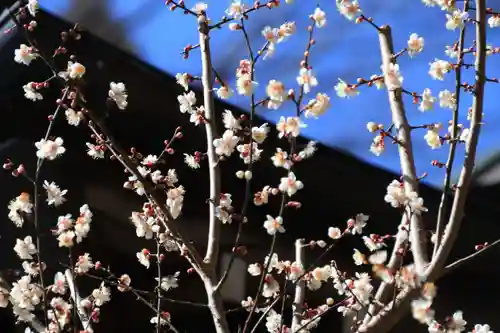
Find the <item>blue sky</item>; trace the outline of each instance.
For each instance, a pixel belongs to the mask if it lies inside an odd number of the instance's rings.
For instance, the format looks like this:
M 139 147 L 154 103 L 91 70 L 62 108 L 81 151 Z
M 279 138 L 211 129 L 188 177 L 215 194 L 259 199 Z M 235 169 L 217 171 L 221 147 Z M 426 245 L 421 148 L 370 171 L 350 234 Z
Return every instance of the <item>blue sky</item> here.
M 316 45 L 312 48 L 310 62 L 320 83 L 311 93 L 324 92 L 332 97 L 330 111 L 318 120 L 311 119 L 303 133 L 308 137 L 332 147 L 347 151 L 365 161 L 399 173 L 399 159 L 395 145 L 390 147 L 378 158 L 368 151 L 373 135 L 366 131 L 366 122 L 372 121 L 389 125 L 391 119 L 386 92 L 363 86 L 360 96 L 349 100 L 337 98 L 334 87 L 339 78 L 352 83 L 359 77 L 369 78 L 373 74 L 379 74 L 380 56 L 376 31 L 367 24 L 357 25 L 341 16 L 336 10 L 334 0 L 317 1 L 328 17 L 327 25 L 315 33 Z M 113 27 L 119 25 L 126 31 L 126 46 L 121 39 L 121 47 L 161 70 L 174 75 L 179 72 L 200 73 L 199 53 L 195 50 L 187 61 L 178 55 L 185 45 L 197 43 L 196 23 L 193 17 L 178 12 L 170 12 L 161 0 L 87 0 L 83 2 L 76 0 L 40 1 L 44 8 L 71 21 L 81 22 L 91 31 L 112 43 L 116 42 L 112 34 Z M 420 0 L 380 0 L 376 1 L 360 0 L 364 14 L 374 18 L 377 25 L 388 24 L 392 26 L 395 50 L 404 48 L 410 33 L 416 33 L 425 38 L 425 50 L 415 58 L 401 57 L 399 61 L 404 80 L 404 89 L 420 92 L 429 87 L 436 96 L 441 89 L 454 90 L 454 75 L 450 74 L 443 82 L 432 80 L 428 74 L 429 64 L 436 58 L 448 60 L 444 52 L 446 45 L 452 45 L 459 33 L 445 30 L 445 15 L 439 8 L 425 8 Z M 296 88 L 296 77 L 299 69 L 298 65 L 307 42 L 308 15 L 315 10 L 316 1 L 297 1 L 292 5 L 282 4 L 279 9 L 261 10 L 250 17 L 247 26 L 252 35 L 253 49 L 258 49 L 264 41 L 259 32 L 266 25 L 276 27 L 286 21 L 296 21 L 297 33 L 287 41 L 278 45 L 276 53 L 272 57 L 258 63 L 256 79 L 261 83 L 258 93 L 264 96 L 263 89 L 270 78 L 283 81 L 288 88 Z M 214 32 L 212 39 L 214 66 L 227 82 L 234 87 L 234 72 L 240 60 L 248 57 L 242 33 L 231 31 L 226 27 Z M 500 150 L 500 136 L 495 129 L 500 123 L 499 101 L 500 85 L 490 84 L 486 88 L 485 117 L 479 147 L 479 158 L 483 159 Z M 419 174 L 428 173 L 426 182 L 441 187 L 444 171 L 430 166 L 431 160 L 446 161 L 447 147 L 432 151 L 423 139 L 424 129 L 413 133 L 417 170 Z M 422 113 L 406 98 L 407 115 L 412 126 L 437 122 L 446 123 L 451 117 L 451 110 L 436 107 L 434 111 Z M 209 15 L 214 22 L 223 14 L 230 0 L 206 0 Z M 262 109 L 258 113 L 272 122 L 281 116 L 292 115 L 292 105 L 285 106 L 276 111 Z M 488 77 L 500 77 L 500 54 L 488 58 Z M 472 98 L 462 93 L 461 123 L 467 126 L 466 112 Z M 489 30 L 488 40 L 491 45 L 500 46 L 500 28 Z M 92 21 L 91 13 L 98 7 L 106 12 L 107 20 Z M 249 103 L 247 99 L 238 97 L 229 101 L 246 109 Z M 463 147 L 459 147 L 455 175 L 463 159 Z M 500 5 L 490 0 L 488 6 L 500 11 Z M 469 45 L 473 38 L 473 27 L 470 27 L 467 39 Z M 472 72 L 468 71 L 463 80 L 473 82 Z M 474 63 L 470 55 L 465 62 Z

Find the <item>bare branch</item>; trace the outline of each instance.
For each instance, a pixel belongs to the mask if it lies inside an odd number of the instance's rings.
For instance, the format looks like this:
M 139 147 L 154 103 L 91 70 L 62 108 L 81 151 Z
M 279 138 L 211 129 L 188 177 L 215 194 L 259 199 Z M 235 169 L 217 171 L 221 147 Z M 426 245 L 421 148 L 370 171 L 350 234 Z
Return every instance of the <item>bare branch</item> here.
M 450 145 L 448 157 L 446 164 L 445 175 L 442 195 L 438 211 L 436 230 L 436 240 L 434 245 L 433 256 L 435 255 L 441 243 L 441 239 L 444 228 L 444 223 L 447 209 L 448 197 L 450 194 L 450 186 L 452 169 L 455 157 L 456 147 L 458 143 L 457 137 L 458 135 L 458 118 L 460 101 L 461 83 L 462 66 L 464 55 L 464 45 L 466 25 L 464 24 L 460 31 L 458 46 L 458 56 L 457 65 L 455 68 L 455 97 L 456 103 L 453 111 L 452 126 L 451 124 L 452 131 L 451 135 L 453 140 L 450 140 Z M 465 0 L 463 11 L 467 13 L 469 2 Z
M 305 298 L 306 291 L 305 280 L 302 278 L 299 279 L 295 285 L 295 295 L 292 309 L 293 313 L 292 326 L 292 332 L 295 332 L 297 328 L 301 326 L 302 319 L 303 305 Z M 298 266 L 304 268 L 304 239 L 298 239 L 295 243 L 295 261 Z
M 463 258 L 459 259 L 445 267 L 440 275 L 440 277 L 442 277 L 448 274 L 452 271 L 472 260 L 486 253 L 497 245 L 500 244 L 500 238 L 492 243 L 477 251 Z
M 465 146 L 465 160 L 460 175 L 456 191 L 448 224 L 445 228 L 445 233 L 442 242 L 426 272 L 427 280 L 432 281 L 439 276 L 441 270 L 444 266 L 446 261 L 457 238 L 461 223 L 464 216 L 464 210 L 466 199 L 470 184 L 476 156 L 476 151 L 482 120 L 486 64 L 486 7 L 485 0 L 476 0 L 476 20 L 479 22 L 475 25 L 476 29 L 476 36 L 477 48 L 475 64 L 475 93 L 473 99 L 469 138 L 468 139 Z

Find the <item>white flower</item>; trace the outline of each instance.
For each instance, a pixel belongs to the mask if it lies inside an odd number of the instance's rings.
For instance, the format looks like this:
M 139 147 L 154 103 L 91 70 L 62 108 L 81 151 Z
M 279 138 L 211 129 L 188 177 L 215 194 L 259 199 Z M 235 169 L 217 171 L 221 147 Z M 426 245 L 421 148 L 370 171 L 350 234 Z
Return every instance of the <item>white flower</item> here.
M 59 247 L 72 247 L 74 244 L 74 239 L 76 235 L 75 232 L 70 230 L 71 231 L 66 231 L 60 234 L 58 237 Z
M 424 138 L 429 146 L 433 149 L 436 149 L 440 148 L 442 144 L 439 134 L 437 130 L 433 128 L 434 129 L 429 129 L 424 137 Z
M 339 11 L 341 15 L 352 21 L 353 20 L 360 14 L 361 14 L 361 10 L 358 1 L 354 0 L 355 1 L 347 0 L 337 0 L 336 2 L 338 11 Z
M 184 154 L 184 161 L 189 167 L 193 169 L 197 169 L 200 168 L 199 160 L 200 159 L 195 156 L 187 154 Z
M 447 326 L 451 331 L 452 332 L 461 332 L 464 330 L 467 323 L 468 322 L 463 319 L 463 312 L 461 311 L 456 311 L 453 315 L 451 319 L 447 324 Z
M 74 126 L 78 126 L 80 123 L 84 118 L 84 117 L 83 113 L 79 111 L 77 112 L 71 108 L 69 108 L 65 110 L 65 114 L 68 124 Z
M 240 120 L 234 117 L 234 116 L 230 110 L 225 110 L 223 114 L 223 123 L 225 128 L 229 130 L 241 130 L 242 128 L 240 122 Z
M 63 139 L 59 137 L 54 140 L 55 141 L 42 139 L 34 144 L 38 150 L 36 154 L 38 158 L 43 159 L 53 160 L 66 151 L 66 150 L 63 146 Z
M 178 282 L 178 278 L 180 274 L 180 272 L 176 272 L 175 274 L 167 276 L 161 278 L 160 286 L 163 290 L 167 292 L 171 289 L 177 288 L 179 286 Z M 156 278 L 155 278 L 157 282 L 160 279 Z
M 150 252 L 146 249 L 144 249 L 139 252 L 136 253 L 136 256 L 139 262 L 140 263 L 147 268 L 151 267 L 150 266 Z
M 358 234 L 362 234 L 362 231 L 364 227 L 365 227 L 367 223 L 365 223 L 369 220 L 369 216 L 360 213 L 356 215 L 354 220 L 352 219 L 349 221 L 352 222 L 352 228 L 351 232 L 353 235 Z
M 199 14 L 203 12 L 207 12 L 206 11 L 208 7 L 207 3 L 199 2 L 195 4 L 196 5 L 192 8 L 192 12 L 193 11 Z
M 232 89 L 229 87 L 225 85 L 221 87 L 216 91 L 218 97 L 222 99 L 227 99 L 233 96 L 234 93 Z
M 384 198 L 384 200 L 388 203 L 390 203 L 392 207 L 397 208 L 405 204 L 406 200 L 406 197 L 403 184 L 396 180 L 394 180 L 388 185 L 387 189 L 387 193 Z
M 453 93 L 452 93 L 448 90 L 444 90 L 439 93 L 439 97 L 440 107 L 443 108 L 450 108 L 448 109 L 454 110 L 454 109 L 456 105 L 456 99 Z
M 287 92 L 285 91 L 285 87 L 283 83 L 279 81 L 275 80 L 270 80 L 266 88 L 266 93 L 269 98 L 269 102 L 267 104 L 269 109 L 278 109 L 281 104 L 286 100 L 287 96 Z
M 323 11 L 318 7 L 317 7 L 311 17 L 315 22 L 317 28 L 321 28 L 325 26 L 327 20 L 326 19 L 326 13 Z
M 104 147 L 100 145 L 95 145 L 91 143 L 87 142 L 86 145 L 88 149 L 86 154 L 95 159 L 102 159 L 106 156 L 105 155 Z
M 488 20 L 488 24 L 490 28 L 496 28 L 500 27 L 500 15 L 491 15 Z
M 86 71 L 86 68 L 81 63 L 75 62 L 69 62 L 68 65 L 68 69 L 67 71 L 69 78 L 74 79 L 78 79 L 82 78 Z
M 453 58 L 458 58 L 459 52 L 458 47 L 454 45 L 455 46 L 446 46 L 445 53 L 448 57 Z
M 50 286 L 50 290 L 54 293 L 58 294 L 63 295 L 66 293 L 67 287 L 66 279 L 64 274 L 60 272 L 57 272 L 54 277 L 54 284 Z
M 149 216 L 149 217 L 144 214 L 136 212 L 132 212 L 132 214 L 130 218 L 132 222 L 136 228 L 136 234 L 139 238 L 143 237 L 146 239 L 153 239 L 154 233 L 158 231 L 158 227 L 155 221 L 154 217 Z
M 493 333 L 493 331 L 491 331 L 490 326 L 486 324 L 485 325 L 477 324 L 474 327 L 473 331 L 470 333 Z
M 431 322 L 434 316 L 434 310 L 431 309 L 432 301 L 433 300 L 429 300 L 421 298 L 412 301 L 411 306 L 413 318 L 423 324 L 426 323 Z
M 32 255 L 36 254 L 37 250 L 35 244 L 33 244 L 32 237 L 30 236 L 26 236 L 23 240 L 19 239 L 16 239 L 16 244 L 14 248 L 14 250 L 19 257 L 23 260 L 31 260 L 33 259 Z
M 44 98 L 43 97 L 36 89 L 36 83 L 32 82 L 30 82 L 23 86 L 23 88 L 25 93 L 24 96 L 28 99 L 34 101 L 41 100 Z
M 469 17 L 467 12 L 461 12 L 461 11 L 457 9 L 455 10 L 454 10 L 452 14 L 446 14 L 447 21 L 446 24 L 446 29 L 450 30 L 454 30 L 458 28 L 462 28 L 464 25 L 464 21 Z
M 464 128 L 460 134 L 459 140 L 465 142 L 467 144 L 470 136 L 470 130 L 469 128 L 465 128 L 465 130 Z
M 283 217 L 279 216 L 275 218 L 269 215 L 266 215 L 266 220 L 263 225 L 269 235 L 274 235 L 277 233 L 275 232 L 284 233 L 285 229 L 282 224 L 283 224 Z
M 277 37 L 277 43 L 283 42 L 284 41 L 290 36 L 296 33 L 296 26 L 295 22 L 285 22 L 278 28 Z
M 214 139 L 213 144 L 214 145 L 216 154 L 220 156 L 225 156 L 229 157 L 234 151 L 239 139 L 236 135 L 235 137 L 233 130 L 226 130 L 223 135 L 222 138 Z
M 286 151 L 284 151 L 280 148 L 276 147 L 276 153 L 271 158 L 272 162 L 275 167 L 280 167 L 284 168 L 288 170 L 290 169 L 293 163 L 288 159 L 288 155 Z
M 408 192 L 407 198 L 409 207 L 410 207 L 413 212 L 426 212 L 427 210 L 428 209 L 424 206 L 424 202 L 422 198 L 417 196 L 419 195 L 415 192 L 413 191 L 409 193 Z
M 317 93 L 316 98 L 309 101 L 305 108 L 305 114 L 306 118 L 312 117 L 317 118 L 321 115 L 325 113 L 326 111 L 330 106 L 330 97 L 327 95 L 323 93 Z
M 392 62 L 382 68 L 384 73 L 384 82 L 387 87 L 387 89 L 391 90 L 400 89 L 403 81 L 403 77 L 399 69 L 399 65 L 392 63 Z
M 177 98 L 179 103 L 180 111 L 182 113 L 187 113 L 191 114 L 195 112 L 196 111 L 192 108 L 196 103 L 196 97 L 194 92 L 192 91 L 187 92 L 189 93 L 184 93 L 183 95 L 179 95 Z
M 185 191 L 182 185 L 178 187 L 169 189 L 167 193 L 167 199 L 166 203 L 169 209 L 171 214 L 174 219 L 178 217 L 180 214 L 182 210 Z
M 255 89 L 258 85 L 258 83 L 252 80 L 250 74 L 246 74 L 239 76 L 236 83 L 237 93 L 241 95 L 248 96 L 252 95 Z
M 360 266 L 364 264 L 366 261 L 364 254 L 362 254 L 359 250 L 355 249 L 353 249 L 354 252 L 352 256 L 354 263 L 356 266 Z
M 266 298 L 268 298 L 272 297 L 277 294 L 280 290 L 280 286 L 278 282 L 277 282 L 271 274 L 266 275 L 266 276 L 264 280 L 264 284 L 262 292 L 262 296 Z
M 120 110 L 124 110 L 127 106 L 128 104 L 127 99 L 128 97 L 125 85 L 121 82 L 118 83 L 112 82 L 110 84 L 110 89 L 108 93 L 108 96 L 115 102 L 117 106 Z
M 292 172 L 290 172 L 287 177 L 285 177 L 281 178 L 281 181 L 279 186 L 279 190 L 282 192 L 286 192 L 289 197 L 293 196 L 298 190 L 302 189 L 304 185 L 301 181 L 297 180 L 295 174 Z
M 106 302 L 110 301 L 111 296 L 111 292 L 109 288 L 105 286 L 104 282 L 102 282 L 99 288 L 92 291 L 92 298 L 93 296 L 95 306 L 98 307 L 102 306 Z
M 309 141 L 307 144 L 298 154 L 301 159 L 306 159 L 312 157 L 317 150 L 316 142 L 314 141 Z
M 39 0 L 29 0 L 28 4 L 26 6 L 31 16 L 35 17 L 39 9 Z
M 187 91 L 189 90 L 189 86 L 188 86 L 190 79 L 190 75 L 186 73 L 177 73 L 175 77 L 176 77 L 176 83 L 183 87 L 185 91 Z
M 67 190 L 61 190 L 58 185 L 57 185 L 53 182 L 49 183 L 48 181 L 44 181 L 43 188 L 46 190 L 47 194 L 47 201 L 48 205 L 53 205 L 57 207 L 66 201 L 67 200 L 63 197 L 67 194 Z
M 8 207 L 9 212 L 8 216 L 11 221 L 18 227 L 22 227 L 24 223 L 24 214 L 32 214 L 33 205 L 30 200 L 30 197 L 28 193 L 23 192 L 17 197 L 9 202 Z
M 341 238 L 342 236 L 342 232 L 339 228 L 335 227 L 329 227 L 328 232 L 328 236 L 333 239 L 336 240 Z
M 412 57 L 423 51 L 424 45 L 424 41 L 423 37 L 418 36 L 416 33 L 412 33 L 409 38 L 408 42 L 407 43 L 408 53 L 410 57 Z
M 241 0 L 233 0 L 226 12 L 227 15 L 232 17 L 237 20 L 242 18 L 244 12 L 248 10 L 248 8 L 244 3 L 243 5 Z
M 260 264 L 254 263 L 249 265 L 247 270 L 250 275 L 254 276 L 258 276 L 262 274 L 262 268 Z
M 384 136 L 380 135 L 375 136 L 370 147 L 370 153 L 371 151 L 374 155 L 379 156 L 385 151 L 385 147 Z
M 94 267 L 94 263 L 93 263 L 89 253 L 85 253 L 85 254 L 79 256 L 75 266 L 75 272 L 79 274 L 86 273 L 91 269 Z
M 360 93 L 359 92 L 354 86 L 348 84 L 342 80 L 338 79 L 339 81 L 335 87 L 335 91 L 337 92 L 337 96 L 341 98 L 347 98 L 356 96 Z
M 141 163 L 141 164 L 145 166 L 150 167 L 154 166 L 158 161 L 158 157 L 155 155 L 151 155 L 151 154 L 147 156 L 146 156 Z
M 419 110 L 422 112 L 429 111 L 427 110 L 432 110 L 435 102 L 436 102 L 436 98 L 432 96 L 432 93 L 430 89 L 426 88 L 425 88 L 422 94 L 422 98 L 419 106 Z
M 15 54 L 14 61 L 20 64 L 23 64 L 27 66 L 31 63 L 31 61 L 37 58 L 38 54 L 32 50 L 34 49 L 30 47 L 25 44 L 21 44 L 19 49 L 15 49 Z
M 278 138 L 283 138 L 281 137 L 290 135 L 293 137 L 297 137 L 300 133 L 300 129 L 303 128 L 308 127 L 302 121 L 299 117 L 286 117 L 288 118 L 281 117 L 276 127 L 279 132 Z
M 312 70 L 305 68 L 301 68 L 299 72 L 299 76 L 297 78 L 297 83 L 304 88 L 303 89 L 303 90 L 305 94 L 309 93 L 311 89 L 312 88 L 318 85 L 318 82 L 315 76 L 313 75 Z
M 452 65 L 448 62 L 443 60 L 437 59 L 436 58 L 434 62 L 430 64 L 430 68 L 429 73 L 432 78 L 436 80 L 444 80 L 444 74 L 448 73 L 452 68 Z
M 262 144 L 265 140 L 270 130 L 270 129 L 267 123 L 264 123 L 264 124 L 258 127 L 253 127 L 252 130 L 252 139 L 259 144 Z
M 273 309 L 271 309 L 268 313 L 266 319 L 266 327 L 268 332 L 271 333 L 282 332 L 281 328 L 282 316 Z

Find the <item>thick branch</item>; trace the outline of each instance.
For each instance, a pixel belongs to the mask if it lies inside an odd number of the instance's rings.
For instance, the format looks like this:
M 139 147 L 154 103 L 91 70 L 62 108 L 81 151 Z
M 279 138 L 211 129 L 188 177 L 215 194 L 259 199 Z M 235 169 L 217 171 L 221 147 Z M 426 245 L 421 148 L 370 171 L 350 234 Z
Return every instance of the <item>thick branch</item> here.
M 477 47 L 475 63 L 475 90 L 472 107 L 472 115 L 470 125 L 469 137 L 466 143 L 465 152 L 465 160 L 462 168 L 457 186 L 449 220 L 445 230 L 442 243 L 437 251 L 435 256 L 426 272 L 428 281 L 433 281 L 441 272 L 456 240 L 464 214 L 465 203 L 471 180 L 476 156 L 476 152 L 482 119 L 486 65 L 486 9 L 485 0 L 476 0 L 476 39 Z
M 303 304 L 305 300 L 305 295 L 306 291 L 305 280 L 302 278 L 299 279 L 295 285 L 295 295 L 293 305 L 293 313 L 292 328 L 292 332 L 294 332 L 300 327 L 303 318 L 302 314 L 303 310 Z M 304 239 L 298 239 L 295 243 L 295 263 L 300 267 L 304 268 Z
M 389 100 L 394 127 L 397 132 L 398 147 L 402 174 L 405 191 L 407 194 L 411 192 L 418 192 L 418 180 L 416 174 L 411 137 L 411 130 L 406 115 L 400 88 L 393 90 L 388 90 Z M 410 212 L 410 237 L 411 247 L 417 271 L 422 272 L 425 268 L 428 262 L 425 243 L 424 232 L 422 224 L 422 218 L 419 212 Z M 381 26 L 379 32 L 379 37 L 383 68 L 387 71 L 391 63 L 395 63 L 391 30 L 389 26 Z
M 219 249 L 221 223 L 216 216 L 216 207 L 219 206 L 221 189 L 220 188 L 220 170 L 214 148 L 213 144 L 216 134 L 215 109 L 212 74 L 212 67 L 210 45 L 209 28 L 207 18 L 203 12 L 198 18 L 199 41 L 201 53 L 202 67 L 202 78 L 204 101 L 205 115 L 204 113 L 207 144 L 207 152 L 210 184 L 209 217 L 209 231 L 208 236 L 207 251 L 204 259 L 206 276 L 200 275 L 204 283 L 207 295 L 209 308 L 211 312 L 217 333 L 229 333 L 229 327 L 225 315 L 222 298 L 220 291 L 215 289 L 217 282 L 217 265 Z

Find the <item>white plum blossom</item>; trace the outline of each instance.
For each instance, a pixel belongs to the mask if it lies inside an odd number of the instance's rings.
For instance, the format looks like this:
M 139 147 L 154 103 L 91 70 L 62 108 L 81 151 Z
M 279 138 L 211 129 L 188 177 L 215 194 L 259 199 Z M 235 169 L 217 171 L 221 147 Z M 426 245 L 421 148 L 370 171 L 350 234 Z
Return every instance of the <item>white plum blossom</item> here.
M 109 288 L 105 286 L 104 282 L 102 282 L 98 289 L 94 289 L 91 294 L 94 300 L 94 302 L 95 306 L 99 307 L 103 305 L 105 303 L 109 302 L 111 298 L 111 292 Z
M 266 327 L 268 332 L 270 333 L 281 332 L 282 318 L 281 314 L 280 314 L 273 309 L 272 309 L 267 313 L 266 320 Z
M 277 36 L 277 43 L 280 43 L 284 41 L 289 37 L 294 34 L 295 34 L 296 30 L 296 26 L 295 22 L 291 21 L 293 22 L 286 22 L 281 25 L 278 29 Z
M 327 95 L 323 93 L 318 93 L 315 99 L 311 99 L 305 108 L 305 114 L 306 118 L 312 117 L 317 118 L 321 115 L 325 113 L 330 106 L 330 97 Z
M 285 228 L 283 226 L 283 217 L 279 216 L 275 218 L 269 215 L 266 215 L 266 220 L 263 225 L 269 235 L 274 235 L 277 233 L 275 232 L 283 233 L 285 232 Z
M 318 7 L 317 7 L 311 16 L 311 17 L 315 22 L 317 28 L 321 28 L 325 26 L 326 24 L 327 19 L 326 18 L 326 13 Z
M 111 81 L 110 85 L 110 89 L 108 92 L 108 96 L 116 103 L 117 107 L 121 110 L 125 110 L 128 105 L 127 99 L 128 97 L 127 93 L 126 88 L 123 82 L 116 83 Z
M 240 125 L 240 120 L 234 117 L 233 113 L 229 110 L 225 110 L 223 114 L 223 124 L 226 129 L 235 131 L 236 130 L 242 130 L 241 123 Z
M 500 15 L 493 15 L 488 18 L 488 24 L 490 28 L 499 28 L 500 26 Z
M 424 38 L 419 36 L 415 33 L 412 33 L 409 38 L 407 45 L 408 53 L 410 57 L 413 57 L 423 51 L 424 45 Z
M 234 92 L 231 88 L 225 85 L 223 86 L 221 86 L 216 92 L 217 96 L 221 99 L 228 99 L 233 96 Z
M 65 276 L 62 272 L 57 272 L 54 277 L 54 284 L 50 286 L 50 290 L 54 293 L 58 294 L 63 295 L 66 293 L 67 288 L 67 284 Z
M 9 212 L 8 216 L 11 221 L 18 227 L 22 227 L 24 223 L 24 214 L 31 214 L 33 209 L 33 205 L 30 200 L 30 194 L 23 192 L 17 197 L 9 202 L 8 207 Z
M 293 196 L 297 191 L 302 189 L 304 185 L 303 184 L 300 180 L 297 180 L 295 175 L 293 172 L 289 172 L 288 176 L 286 177 L 281 178 L 281 181 L 279 186 L 279 190 L 282 192 L 286 192 L 289 197 Z
M 419 106 L 419 110 L 422 112 L 428 111 L 433 109 L 434 103 L 436 102 L 436 98 L 432 96 L 432 92 L 429 88 L 425 88 L 423 92 L 421 97 L 421 101 Z
M 289 170 L 293 164 L 291 160 L 288 157 L 288 153 L 280 148 L 276 148 L 276 152 L 271 158 L 272 162 L 275 167 L 281 167 L 286 169 Z
M 194 108 L 193 107 L 196 103 L 196 97 L 194 92 L 192 91 L 187 92 L 189 93 L 184 93 L 183 95 L 179 95 L 177 98 L 179 103 L 180 111 L 182 113 L 187 113 L 191 114 L 195 112 Z
M 105 153 L 104 146 L 100 145 L 96 145 L 88 142 L 86 144 L 88 150 L 87 151 L 87 155 L 95 159 L 102 159 L 105 157 Z
M 27 5 L 26 6 L 27 9 L 31 16 L 35 17 L 39 9 L 39 0 L 29 0 Z
M 20 64 L 25 64 L 23 65 L 29 66 L 32 60 L 36 59 L 39 55 L 34 51 L 32 47 L 30 47 L 25 44 L 21 44 L 19 48 L 15 50 L 15 54 L 14 61 Z
M 84 116 L 82 112 L 80 111 L 76 111 L 71 108 L 69 108 L 65 110 L 65 113 L 66 119 L 69 125 L 76 126 L 78 126 L 80 123 L 84 118 Z
M 385 151 L 385 147 L 384 136 L 380 134 L 376 136 L 375 136 L 370 147 L 370 152 L 377 156 L 379 156 Z
M 34 144 L 37 149 L 36 155 L 40 159 L 44 159 L 53 160 L 66 151 L 65 147 L 63 145 L 63 139 L 59 137 L 54 140 L 47 139 L 42 139 Z
M 16 245 L 14 246 L 14 250 L 21 260 L 31 260 L 33 259 L 32 255 L 36 254 L 37 250 L 35 244 L 33 244 L 32 238 L 31 236 L 27 236 L 23 239 L 16 239 Z
M 361 15 L 361 10 L 358 1 L 354 0 L 336 0 L 336 2 L 337 8 L 341 15 L 342 15 L 346 18 L 351 21 L 355 19 L 360 13 Z
M 160 285 L 161 289 L 162 289 L 167 292 L 171 289 L 177 288 L 179 285 L 179 280 L 178 278 L 181 272 L 177 272 L 172 275 L 165 276 L 161 278 Z M 159 279 L 155 277 L 156 281 L 159 281 Z
M 189 167 L 193 169 L 197 169 L 200 168 L 200 158 L 193 155 L 185 154 L 184 155 L 184 161 L 188 166 Z
M 348 98 L 356 96 L 360 93 L 359 92 L 355 86 L 347 84 L 347 83 L 340 79 L 337 80 L 339 81 L 335 87 L 335 91 L 336 91 L 338 97 L 343 98 Z
M 448 62 L 444 60 L 437 59 L 436 58 L 434 62 L 430 64 L 430 68 L 429 73 L 432 78 L 436 80 L 440 80 L 443 81 L 444 79 L 444 74 L 448 73 L 452 68 L 452 65 Z
M 440 107 L 443 108 L 448 108 L 452 110 L 454 110 L 456 105 L 456 100 L 455 95 L 448 90 L 444 90 L 439 93 L 439 99 Z
M 284 136 L 288 136 L 297 137 L 300 135 L 300 131 L 302 127 L 303 128 L 307 127 L 307 125 L 303 123 L 301 119 L 298 117 L 288 117 L 285 119 L 284 117 L 280 117 L 280 119 L 276 126 L 276 127 L 279 132 L 278 138 L 282 138 Z
M 180 187 L 169 189 L 167 193 L 167 200 L 166 202 L 167 206 L 170 210 L 171 215 L 175 219 L 179 216 L 182 210 L 184 199 L 185 190 L 183 186 L 178 186 Z
M 403 77 L 399 69 L 399 65 L 391 62 L 386 66 L 383 66 L 384 78 L 384 82 L 387 87 L 388 90 L 393 90 L 401 88 L 401 86 L 403 81 Z
M 437 130 L 433 128 L 431 129 L 429 129 L 425 135 L 424 138 L 429 146 L 433 149 L 437 149 L 441 147 L 442 144 L 441 139 Z
M 186 73 L 177 73 L 175 77 L 176 79 L 176 83 L 183 87 L 186 92 L 189 90 L 189 86 L 188 85 L 190 81 L 190 75 Z
M 251 131 L 252 131 L 252 138 L 256 143 L 261 144 L 265 141 L 270 130 L 269 125 L 266 123 L 265 123 L 258 127 L 253 127 Z
M 32 82 L 30 82 L 23 86 L 23 88 L 25 93 L 24 96 L 28 99 L 34 102 L 38 100 L 42 100 L 43 99 L 43 95 L 39 93 L 36 89 L 36 83 Z
M 285 87 L 283 83 L 279 81 L 275 80 L 270 80 L 266 88 L 266 93 L 269 99 L 268 103 L 267 104 L 268 108 L 273 109 L 278 109 L 285 100 L 286 100 L 287 96 L 287 92 L 285 91 Z
M 67 190 L 61 190 L 59 186 L 53 182 L 49 183 L 48 181 L 45 181 L 42 187 L 46 190 L 47 194 L 47 204 L 49 205 L 53 205 L 56 207 L 64 203 L 67 200 L 63 197 L 67 194 Z
M 462 28 L 464 25 L 465 20 L 467 20 L 469 16 L 467 12 L 463 12 L 458 9 L 456 9 L 450 14 L 446 14 L 447 21 L 446 24 L 446 29 L 450 30 L 454 30 L 458 28 Z
M 95 266 L 89 253 L 85 253 L 85 254 L 79 256 L 75 266 L 75 271 L 77 274 L 81 274 L 86 273 L 90 271 L 90 269 L 94 268 Z
M 302 88 L 305 94 L 309 93 L 313 87 L 317 86 L 318 85 L 318 81 L 314 75 L 313 76 L 312 70 L 305 68 L 301 68 L 299 72 L 299 74 L 297 78 L 297 82 Z
M 241 0 L 233 0 L 226 11 L 227 15 L 232 17 L 237 20 L 242 18 L 243 17 L 243 13 L 248 10 L 248 7 L 244 4 L 243 4 Z
M 78 79 L 82 78 L 86 71 L 86 68 L 81 63 L 77 62 L 68 62 L 68 67 L 67 74 L 69 78 L 74 79 Z
M 214 139 L 213 144 L 215 148 L 215 153 L 220 156 L 224 156 L 229 157 L 234 151 L 239 141 L 239 137 L 235 136 L 233 131 L 231 130 L 226 130 L 223 134 L 222 138 Z
M 254 276 L 258 276 L 262 274 L 262 268 L 260 264 L 254 263 L 249 265 L 247 270 L 250 275 Z
M 351 228 L 351 232 L 353 235 L 358 234 L 362 234 L 362 231 L 364 227 L 365 227 L 367 223 L 365 223 L 369 220 L 369 216 L 366 215 L 362 213 L 360 213 L 356 215 L 354 219 L 350 219 L 348 223 Z
M 136 256 L 140 264 L 141 264 L 147 268 L 151 267 L 150 266 L 150 259 L 151 255 L 148 249 L 142 249 L 141 251 L 136 253 Z
M 251 75 L 249 74 L 244 74 L 237 79 L 236 85 L 238 94 L 246 96 L 248 96 L 252 95 L 255 89 L 258 85 L 258 83 L 252 80 Z

